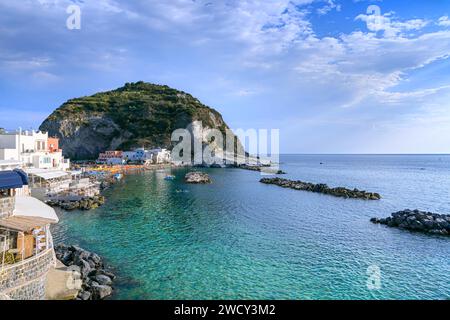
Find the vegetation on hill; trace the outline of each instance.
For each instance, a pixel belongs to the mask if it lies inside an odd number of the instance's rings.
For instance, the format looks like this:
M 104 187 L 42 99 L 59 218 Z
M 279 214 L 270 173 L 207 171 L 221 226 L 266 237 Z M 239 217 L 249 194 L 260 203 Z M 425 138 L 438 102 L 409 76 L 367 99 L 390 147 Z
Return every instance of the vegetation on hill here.
M 170 137 L 173 131 L 180 128 L 185 128 L 194 121 L 203 121 L 203 127 L 216 128 L 224 132 L 227 127 L 220 114 L 216 110 L 204 105 L 190 94 L 165 86 L 141 82 L 127 83 L 122 87 L 111 91 L 98 93 L 91 96 L 70 99 L 58 108 L 45 120 L 40 129 L 60 138 L 62 147 L 67 149 L 67 155 L 73 158 L 95 158 L 99 152 L 114 148 L 125 150 L 130 148 L 144 146 L 149 148 L 158 146 L 171 147 Z M 86 136 L 84 131 L 89 130 L 93 133 L 97 132 L 97 137 L 104 142 L 91 150 L 81 150 L 75 137 Z M 99 122 L 92 119 L 103 119 L 104 121 Z M 89 135 L 94 139 L 94 135 Z

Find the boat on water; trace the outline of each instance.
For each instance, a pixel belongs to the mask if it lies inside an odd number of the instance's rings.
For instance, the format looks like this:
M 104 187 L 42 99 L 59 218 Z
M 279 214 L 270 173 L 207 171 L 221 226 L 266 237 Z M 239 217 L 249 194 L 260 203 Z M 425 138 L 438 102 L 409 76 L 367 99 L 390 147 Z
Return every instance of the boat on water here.
M 166 176 L 165 176 L 164 180 L 171 181 L 169 180 L 174 180 L 175 178 L 175 176 L 173 175 L 168 175 Z
M 120 173 L 116 173 L 118 174 L 114 174 L 114 178 L 117 180 L 121 180 L 123 177 L 124 176 Z

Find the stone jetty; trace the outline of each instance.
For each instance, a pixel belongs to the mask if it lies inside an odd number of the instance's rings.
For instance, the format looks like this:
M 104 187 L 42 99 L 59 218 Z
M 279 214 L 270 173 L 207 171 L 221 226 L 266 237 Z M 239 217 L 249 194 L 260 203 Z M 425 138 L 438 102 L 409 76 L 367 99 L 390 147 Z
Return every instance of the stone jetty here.
M 112 284 L 116 277 L 116 276 L 105 268 L 102 257 L 96 254 L 83 249 L 77 246 L 68 246 L 61 244 L 55 247 L 56 258 L 64 264 L 65 266 L 70 267 L 75 271 L 79 272 L 79 280 L 81 280 L 81 287 L 78 293 L 76 300 L 102 300 L 111 295 L 113 291 Z M 77 277 L 74 277 L 75 282 Z
M 446 215 L 420 211 L 418 210 L 404 210 L 391 214 L 391 217 L 383 218 L 372 218 L 371 221 L 376 224 L 381 224 L 402 229 L 421 232 L 431 234 L 450 236 L 450 215 Z
M 197 184 L 205 184 L 210 183 L 212 182 L 208 174 L 202 172 L 194 171 L 195 172 L 190 172 L 185 175 L 185 179 L 186 183 Z
M 105 203 L 105 197 L 100 195 L 91 197 L 71 196 L 59 197 L 45 201 L 50 206 L 55 207 L 59 207 L 64 210 L 70 211 L 75 210 L 89 210 L 97 208 Z
M 351 190 L 343 187 L 330 188 L 325 184 L 315 184 L 306 182 L 277 178 L 262 178 L 259 182 L 266 184 L 276 185 L 284 188 L 288 188 L 296 190 L 306 191 L 334 196 L 337 197 L 356 199 L 371 200 L 380 200 L 381 198 L 380 194 L 356 189 Z

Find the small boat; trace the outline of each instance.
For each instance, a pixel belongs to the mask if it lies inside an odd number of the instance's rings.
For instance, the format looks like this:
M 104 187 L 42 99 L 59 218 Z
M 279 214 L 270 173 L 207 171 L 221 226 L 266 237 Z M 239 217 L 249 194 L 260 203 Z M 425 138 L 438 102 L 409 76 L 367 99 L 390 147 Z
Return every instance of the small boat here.
M 122 174 L 118 173 L 116 174 L 114 174 L 114 178 L 117 180 L 121 180 L 123 176 Z
M 168 175 L 166 176 L 165 176 L 164 180 L 170 181 L 175 179 L 175 176 L 173 175 Z

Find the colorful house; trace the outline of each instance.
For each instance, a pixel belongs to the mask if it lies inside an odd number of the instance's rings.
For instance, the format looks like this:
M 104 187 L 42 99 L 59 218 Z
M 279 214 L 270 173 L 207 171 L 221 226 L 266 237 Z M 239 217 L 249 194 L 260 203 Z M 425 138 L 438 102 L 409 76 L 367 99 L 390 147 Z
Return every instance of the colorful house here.
M 97 162 L 99 163 L 113 165 L 119 164 L 123 164 L 124 163 L 123 156 L 123 152 L 121 151 L 107 151 L 103 153 L 100 153 Z

